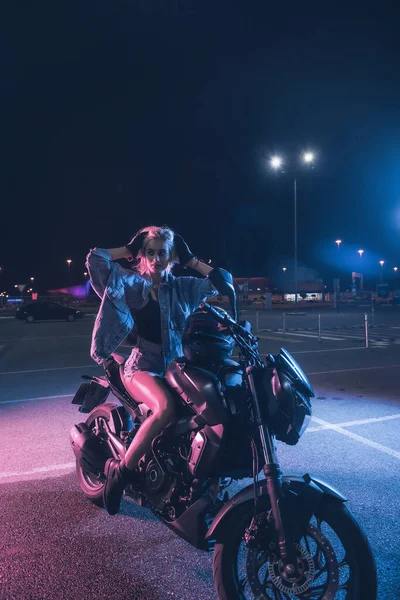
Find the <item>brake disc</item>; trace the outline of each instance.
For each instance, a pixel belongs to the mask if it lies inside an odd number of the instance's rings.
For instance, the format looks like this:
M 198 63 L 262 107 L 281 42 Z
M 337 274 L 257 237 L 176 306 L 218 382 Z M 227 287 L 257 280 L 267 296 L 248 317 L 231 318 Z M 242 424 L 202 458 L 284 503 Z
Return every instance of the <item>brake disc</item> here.
M 248 549 L 246 571 L 251 590 L 256 597 L 270 597 L 265 595 L 266 590 L 265 585 L 269 583 L 270 591 L 272 586 L 281 592 L 290 595 L 300 595 L 310 589 L 314 581 L 316 571 L 323 569 L 326 573 L 326 582 L 317 585 L 325 588 L 319 600 L 334 600 L 339 584 L 339 565 L 333 547 L 321 531 L 310 523 L 305 534 L 312 538 L 319 548 L 316 554 L 313 558 L 305 547 L 298 543 L 294 544 L 296 555 L 297 573 L 296 577 L 289 577 L 284 570 L 284 565 L 280 559 L 268 562 L 265 554 L 265 561 L 260 561 L 259 549 Z M 264 575 L 262 579 L 264 584 L 260 582 L 259 570 L 267 564 L 268 580 Z M 321 552 L 325 558 L 324 566 L 317 562 Z
M 284 574 L 285 567 L 281 560 L 269 563 L 268 568 L 268 573 L 271 581 L 277 589 L 286 594 L 301 594 L 308 590 L 314 579 L 315 567 L 313 559 L 304 547 L 299 544 L 295 543 L 294 547 L 296 551 L 296 558 L 298 574 L 292 578 Z

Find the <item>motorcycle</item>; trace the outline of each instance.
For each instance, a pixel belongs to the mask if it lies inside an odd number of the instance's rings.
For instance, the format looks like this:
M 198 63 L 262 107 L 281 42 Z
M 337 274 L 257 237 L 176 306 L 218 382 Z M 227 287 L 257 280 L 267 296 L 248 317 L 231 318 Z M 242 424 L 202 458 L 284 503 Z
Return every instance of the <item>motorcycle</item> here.
M 248 321 L 239 323 L 225 311 L 202 302 L 200 311 L 231 339 L 239 350 L 239 361 L 228 358 L 215 362 L 211 355 L 208 364 L 184 357 L 174 360 L 166 369 L 165 380 L 175 397 L 178 410 L 178 418 L 153 440 L 151 449 L 139 463 L 139 480 L 126 488 L 125 495 L 150 510 L 175 533 L 198 549 L 214 552 L 212 571 L 219 600 L 266 599 L 270 600 L 317 599 L 376 600 L 377 586 L 375 562 L 366 536 L 345 504 L 346 498 L 330 485 L 314 475 L 293 476 L 283 475 L 278 461 L 275 440 L 295 446 L 311 420 L 313 389 L 306 375 L 291 355 L 283 347 L 278 355 L 260 356 L 257 337 L 253 335 Z M 104 364 L 105 376 L 85 377 L 72 402 L 88 417 L 71 429 L 70 440 L 75 455 L 78 481 L 85 496 L 96 505 L 103 506 L 104 466 L 108 458 L 122 458 L 150 411 L 145 405 L 137 403 L 124 386 L 123 367 L 125 357 L 114 353 Z M 252 477 L 254 482 L 230 497 L 227 489 L 231 482 Z M 118 401 L 107 401 L 110 391 Z

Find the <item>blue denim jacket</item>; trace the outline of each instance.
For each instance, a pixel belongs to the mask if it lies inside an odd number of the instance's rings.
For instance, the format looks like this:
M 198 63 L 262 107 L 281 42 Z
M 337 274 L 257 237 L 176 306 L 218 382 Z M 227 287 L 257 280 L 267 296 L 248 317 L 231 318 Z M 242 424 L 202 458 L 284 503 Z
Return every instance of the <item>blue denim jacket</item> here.
M 141 309 L 146 302 L 151 286 L 151 282 L 121 266 L 115 261 L 111 261 L 111 256 L 107 249 L 95 248 L 89 252 L 86 261 L 92 287 L 101 299 L 101 304 L 96 318 L 92 336 L 91 356 L 99 365 L 112 354 L 131 331 L 134 321 L 130 309 Z M 159 287 L 158 294 L 161 318 L 161 337 L 166 367 L 174 358 L 183 355 L 181 341 L 186 319 L 202 301 L 218 293 L 207 278 L 176 277 L 168 273 L 165 280 Z

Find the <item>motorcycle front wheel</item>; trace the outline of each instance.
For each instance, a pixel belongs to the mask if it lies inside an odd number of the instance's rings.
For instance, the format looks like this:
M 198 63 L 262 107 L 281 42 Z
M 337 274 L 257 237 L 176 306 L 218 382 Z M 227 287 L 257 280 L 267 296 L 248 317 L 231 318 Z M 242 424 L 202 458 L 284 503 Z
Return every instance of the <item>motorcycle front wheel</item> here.
M 309 524 L 303 536 L 295 546 L 299 576 L 291 579 L 286 577 L 279 559 L 265 549 L 249 549 L 244 545 L 243 536 L 252 519 L 254 507 L 253 502 L 247 503 L 234 511 L 215 546 L 213 564 L 214 581 L 219 600 L 377 600 L 376 565 L 367 538 L 351 513 L 343 503 L 324 496 Z

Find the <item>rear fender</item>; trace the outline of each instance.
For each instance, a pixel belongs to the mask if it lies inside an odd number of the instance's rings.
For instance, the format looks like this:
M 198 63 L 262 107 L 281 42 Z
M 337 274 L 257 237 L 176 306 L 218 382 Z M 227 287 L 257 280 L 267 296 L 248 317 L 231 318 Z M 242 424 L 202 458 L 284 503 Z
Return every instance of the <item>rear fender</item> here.
M 288 515 L 295 515 L 295 521 L 291 524 L 295 527 L 294 537 L 297 541 L 303 534 L 304 530 L 318 506 L 321 500 L 324 496 L 328 496 L 345 503 L 348 499 L 332 486 L 317 477 L 307 474 L 300 476 L 286 476 L 282 477 L 282 483 L 285 490 L 285 501 L 281 503 L 281 508 L 288 508 Z M 206 540 L 210 541 L 217 538 L 225 526 L 231 513 L 239 506 L 249 501 L 253 501 L 254 495 L 254 485 L 250 484 L 229 500 L 218 513 L 214 519 L 206 535 Z M 257 496 L 260 501 L 264 498 L 266 507 L 270 506 L 265 479 L 257 484 Z
M 97 406 L 103 403 L 105 403 L 110 392 L 110 388 L 107 382 L 104 378 L 97 377 L 81 376 L 85 379 L 89 379 L 90 383 L 83 383 L 81 384 L 71 403 L 79 405 L 79 411 L 83 413 L 89 413 Z

